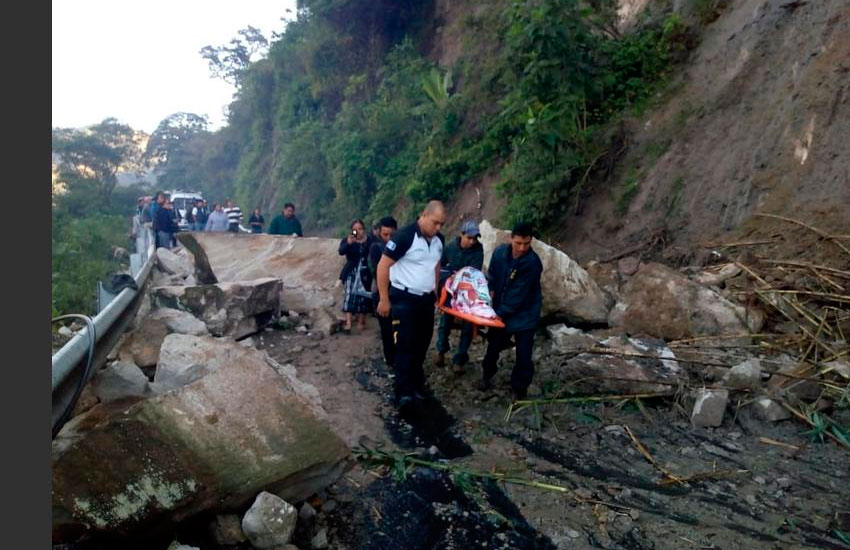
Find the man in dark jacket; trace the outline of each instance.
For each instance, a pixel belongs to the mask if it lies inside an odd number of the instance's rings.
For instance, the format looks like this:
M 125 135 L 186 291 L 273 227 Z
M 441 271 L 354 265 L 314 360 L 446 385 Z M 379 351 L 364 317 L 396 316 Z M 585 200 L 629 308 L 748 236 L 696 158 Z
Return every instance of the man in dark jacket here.
M 444 247 L 441 262 L 441 284 L 444 284 L 446 279 L 457 271 L 464 267 L 472 267 L 481 271 L 483 263 L 483 247 L 478 238 L 480 234 L 478 224 L 472 220 L 467 220 L 460 226 L 461 235 Z M 443 314 L 440 318 L 436 346 L 438 352 L 434 364 L 438 367 L 443 367 L 445 363 L 445 354 L 451 350 L 449 338 L 454 325 L 458 324 L 461 332 L 460 340 L 457 351 L 452 358 L 453 372 L 457 375 L 463 374 L 465 365 L 469 359 L 468 351 L 473 335 L 473 326 L 469 323 L 457 320 L 451 315 Z
M 489 264 L 488 275 L 490 288 L 493 295 L 493 307 L 506 325 L 504 329 L 490 329 L 488 333 L 488 347 L 482 364 L 483 374 L 479 387 L 484 392 L 492 387 L 491 380 L 497 370 L 497 362 L 501 351 L 508 348 L 512 335 L 516 344 L 516 360 L 511 377 L 512 398 L 516 400 L 525 398 L 534 373 L 532 354 L 534 334 L 541 314 L 542 300 L 541 285 L 542 263 L 539 257 L 531 248 L 533 229 L 529 223 L 519 223 L 512 230 L 510 243 L 498 246 L 493 252 Z
M 383 254 L 386 244 L 392 237 L 398 227 L 397 221 L 390 215 L 381 219 L 378 225 L 378 237 L 371 247 L 369 254 L 369 267 L 372 273 L 373 281 L 372 291 L 373 295 L 373 310 L 377 311 L 377 307 L 379 300 L 379 294 L 377 286 L 377 266 Z M 395 345 L 393 339 L 392 319 L 390 316 L 384 317 L 376 314 L 380 328 L 383 352 L 386 365 L 391 368 L 394 366 Z

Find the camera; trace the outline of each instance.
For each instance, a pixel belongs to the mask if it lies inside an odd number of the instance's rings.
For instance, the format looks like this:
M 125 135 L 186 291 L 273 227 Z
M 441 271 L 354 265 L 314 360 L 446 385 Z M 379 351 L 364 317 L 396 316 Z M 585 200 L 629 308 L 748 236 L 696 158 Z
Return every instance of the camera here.
M 357 230 L 352 230 L 351 234 L 354 236 L 357 236 L 358 233 Z

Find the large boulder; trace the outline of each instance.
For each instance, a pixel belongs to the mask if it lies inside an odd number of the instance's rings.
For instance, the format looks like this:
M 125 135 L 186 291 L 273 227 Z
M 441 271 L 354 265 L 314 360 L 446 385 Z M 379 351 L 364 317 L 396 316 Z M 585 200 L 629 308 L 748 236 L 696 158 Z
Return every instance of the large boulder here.
M 157 263 L 158 267 L 163 271 L 172 275 L 177 275 L 184 278 L 193 272 L 193 266 L 191 260 L 184 254 L 178 254 L 169 249 L 159 247 L 156 251 Z
M 232 341 L 226 338 L 205 338 L 188 335 L 173 334 L 166 337 L 162 344 L 160 352 L 160 360 L 155 371 L 153 389 L 159 394 L 188 384 L 231 362 L 240 360 L 245 353 L 240 347 L 232 345 Z
M 210 273 L 202 277 L 214 276 L 219 281 L 242 281 L 270 277 L 281 279 L 283 287 L 282 304 L 288 309 L 306 312 L 317 308 L 334 306 L 342 293 L 338 285 L 339 274 L 345 259 L 338 254 L 339 241 L 335 239 L 310 237 L 306 238 L 263 234 L 241 234 L 204 232 L 192 234 L 202 250 Z M 197 275 L 199 281 L 206 280 Z
M 143 397 L 151 394 L 148 378 L 136 364 L 125 361 L 120 361 L 108 365 L 94 375 L 90 385 L 95 396 L 102 402 L 107 402 L 128 397 Z
M 247 505 L 258 492 L 268 490 L 291 502 L 300 501 L 337 480 L 349 465 L 349 448 L 331 429 L 315 388 L 297 380 L 293 367 L 276 364 L 266 353 L 231 342 L 230 360 L 192 383 L 166 393 L 123 406 L 118 401 L 96 407 L 67 424 L 53 442 L 52 494 L 54 543 L 68 542 L 87 532 L 94 534 L 101 532 L 138 537 L 208 509 L 237 509 Z
M 534 238 L 532 248 L 539 256 L 543 265 L 543 271 L 541 280 L 543 299 L 542 315 L 562 318 L 574 324 L 606 324 L 612 300 L 580 265 L 563 252 Z M 495 228 L 485 219 L 480 225 L 481 241 L 484 248 L 485 269 L 489 264 L 490 257 L 495 247 L 510 241 L 510 231 Z
M 751 316 L 748 323 L 747 310 L 729 301 L 715 291 L 692 281 L 683 275 L 661 264 L 646 262 L 622 289 L 621 299 L 612 310 L 609 319 L 609 325 L 625 330 L 629 334 L 646 334 L 668 340 L 705 336 L 748 334 L 760 330 L 759 323 Z
M 161 308 L 152 311 L 143 316 L 136 319 L 136 327 L 123 340 L 119 348 L 119 355 L 123 360 L 134 363 L 140 367 L 150 367 L 158 364 L 161 345 L 166 336 L 173 333 L 199 335 L 209 334 L 205 324 L 187 312 L 169 308 Z
M 149 319 L 156 321 L 163 321 L 169 332 L 173 333 L 199 336 L 206 335 L 209 333 L 204 323 L 190 313 L 176 309 L 170 308 L 160 308 L 151 312 Z
M 676 393 L 684 375 L 672 351 L 661 340 L 648 338 L 631 338 L 619 336 L 613 336 L 598 342 L 594 353 L 584 352 L 566 361 L 557 371 L 562 384 L 582 393 L 642 394 L 647 393 L 672 395 Z
M 152 290 L 154 301 L 157 306 L 178 309 L 187 311 L 204 322 L 209 332 L 215 336 L 228 336 L 234 338 L 239 338 L 253 333 L 280 312 L 280 302 L 281 280 L 274 278 L 259 279 L 235 282 L 193 286 L 179 286 L 157 287 Z

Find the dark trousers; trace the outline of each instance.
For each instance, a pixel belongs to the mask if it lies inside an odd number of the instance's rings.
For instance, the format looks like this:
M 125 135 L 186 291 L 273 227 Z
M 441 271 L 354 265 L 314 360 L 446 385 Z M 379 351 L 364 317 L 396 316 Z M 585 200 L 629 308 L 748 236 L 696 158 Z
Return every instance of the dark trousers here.
M 534 372 L 532 357 L 533 341 L 535 332 L 534 328 L 526 330 L 511 332 L 501 329 L 489 328 L 488 333 L 488 345 L 482 365 L 484 379 L 491 379 L 497 371 L 497 361 L 501 352 L 509 347 L 509 339 L 513 334 L 516 344 L 516 362 L 513 368 L 511 378 L 511 386 L 514 390 L 525 391 L 531 383 Z
M 449 352 L 451 348 L 450 341 L 450 333 L 453 327 L 459 326 L 461 334 L 457 352 L 452 356 L 452 363 L 461 366 L 465 365 L 469 360 L 468 350 L 471 344 L 473 337 L 473 326 L 469 323 L 463 322 L 448 314 L 442 314 L 440 320 L 437 336 L 436 349 L 441 353 L 445 353 Z
M 395 344 L 395 389 L 397 397 L 409 396 L 425 388 L 425 380 L 423 365 L 433 333 L 435 298 L 434 293 L 418 296 L 391 287 L 390 296 L 392 315 L 392 325 Z
M 387 365 L 392 368 L 394 364 L 395 352 L 395 345 L 393 337 L 392 316 L 383 317 L 376 314 L 379 324 L 384 358 Z M 373 291 L 373 310 L 377 312 L 377 306 L 379 302 L 378 291 Z
M 239 224 L 237 223 L 230 223 L 228 227 L 228 231 L 231 232 L 238 233 L 239 231 Z

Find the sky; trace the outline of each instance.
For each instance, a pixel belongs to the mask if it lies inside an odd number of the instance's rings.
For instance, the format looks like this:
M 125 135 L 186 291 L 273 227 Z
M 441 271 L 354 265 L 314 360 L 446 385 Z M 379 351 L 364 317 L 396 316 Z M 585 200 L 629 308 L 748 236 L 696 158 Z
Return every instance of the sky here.
M 211 130 L 218 129 L 225 121 L 223 111 L 236 89 L 222 80 L 211 77 L 207 61 L 198 53 L 205 45 L 220 46 L 228 44 L 238 31 L 250 25 L 259 29 L 269 40 L 273 31 L 281 33 L 286 25 L 280 18 L 291 19 L 295 17 L 295 0 L 148 0 L 144 1 L 114 0 L 52 0 L 52 127 L 81 127 L 97 123 L 108 117 L 113 117 L 135 129 L 151 133 L 165 117 L 183 111 L 209 116 Z

